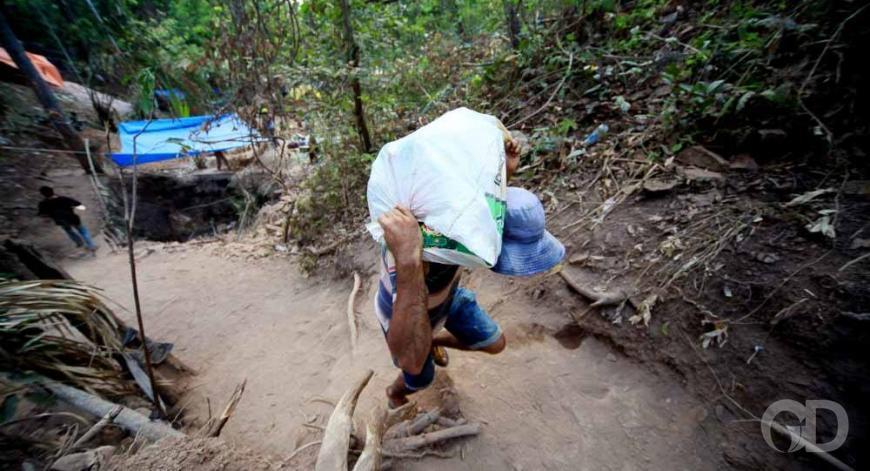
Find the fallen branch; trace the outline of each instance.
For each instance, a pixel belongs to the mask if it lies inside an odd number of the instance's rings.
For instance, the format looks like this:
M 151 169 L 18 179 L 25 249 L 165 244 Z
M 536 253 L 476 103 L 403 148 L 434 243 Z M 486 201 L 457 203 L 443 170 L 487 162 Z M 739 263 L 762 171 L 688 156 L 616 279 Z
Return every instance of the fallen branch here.
M 644 183 L 655 174 L 655 172 L 662 168 L 657 164 L 649 164 L 648 166 L 639 168 L 637 173 L 633 173 L 631 178 L 634 183 L 621 184 L 619 188 L 616 192 L 594 208 L 584 213 L 580 218 L 573 222 L 562 227 L 561 232 L 573 229 L 562 237 L 568 239 L 581 230 L 585 229 L 590 222 L 594 228 L 603 223 L 604 219 L 630 196 L 643 187 Z M 611 178 L 615 178 L 609 166 L 610 160 L 617 160 L 617 158 L 605 157 L 601 168 L 598 173 L 587 186 L 592 187 L 604 174 L 605 170 L 610 174 Z M 635 178 L 639 173 L 643 173 L 643 177 Z M 596 213 L 599 213 L 595 218 L 591 216 Z
M 434 409 L 434 410 L 420 414 L 414 419 L 401 422 L 395 425 L 388 430 L 385 435 L 385 439 L 390 439 L 406 437 L 419 434 L 427 427 L 439 420 L 441 413 L 441 409 Z
M 410 401 L 396 408 L 388 409 L 387 412 L 386 424 L 390 424 L 388 427 L 402 420 L 407 420 L 403 418 L 410 418 L 409 414 L 416 406 L 416 402 Z
M 353 427 L 352 417 L 360 394 L 373 375 L 373 370 L 367 370 L 363 377 L 356 381 L 346 393 L 340 399 L 328 421 L 315 466 L 315 471 L 346 471 L 348 466 L 347 456 L 350 445 L 350 437 Z
M 344 239 L 340 239 L 333 242 L 322 247 L 316 248 L 305 248 L 311 255 L 317 256 L 321 256 L 332 252 L 336 250 L 344 241 Z
M 68 451 L 72 451 L 81 447 L 99 433 L 104 427 L 113 422 L 116 417 L 122 412 L 122 406 L 117 406 L 107 413 L 77 440 L 72 444 Z
M 333 401 L 329 399 L 321 397 L 314 397 L 309 399 L 305 402 L 309 403 L 316 402 L 326 404 L 334 408 L 336 405 L 335 401 Z
M 762 309 L 773 297 L 784 286 L 801 271 L 819 262 L 831 253 L 833 250 L 828 250 L 819 257 L 810 261 L 799 267 L 782 280 L 783 281 L 772 290 L 768 294 L 762 301 L 761 303 L 748 313 L 737 319 L 732 323 L 739 323 L 752 316 Z
M 803 97 L 805 89 L 806 89 L 818 68 L 823 58 L 830 48 L 833 43 L 839 36 L 842 32 L 846 24 L 857 16 L 870 5 L 865 5 L 856 10 L 842 21 L 835 30 L 829 39 L 825 41 L 825 45 L 810 71 L 805 78 L 797 93 L 798 97 Z
M 286 464 L 302 451 L 308 448 L 322 443 L 322 441 L 318 440 L 317 441 L 313 441 L 303 445 L 299 447 L 295 450 L 285 459 L 283 463 Z
M 870 321 L 870 313 L 855 313 L 851 312 L 841 311 L 841 315 L 853 320 L 864 322 L 865 321 Z
M 456 453 L 446 452 L 435 450 L 423 450 L 416 453 L 404 453 L 384 452 L 383 456 L 387 458 L 400 459 L 420 459 L 431 456 L 448 459 L 456 457 Z
M 91 422 L 78 414 L 67 412 L 53 412 L 51 413 L 41 413 L 32 415 L 28 415 L 17 419 L 10 420 L 0 423 L 0 428 L 6 427 L 25 422 L 34 420 L 38 420 L 50 417 L 67 417 L 75 419 L 85 425 Z
M 356 296 L 359 290 L 361 283 L 361 279 L 358 273 L 354 271 L 353 275 L 354 279 L 353 287 L 347 301 L 347 311 L 346 311 L 352 350 L 352 352 L 356 352 L 357 338 L 358 334 L 354 310 Z
M 145 440 L 156 441 L 162 438 L 171 437 L 185 437 L 183 433 L 174 429 L 162 421 L 152 421 L 147 417 L 128 408 L 118 405 L 86 392 L 50 380 L 44 379 L 39 383 L 60 399 L 78 408 L 95 416 L 104 416 L 110 413 L 114 408 L 122 408 L 113 421 L 119 426 L 132 434 L 141 436 Z
M 473 423 L 422 434 L 406 437 L 387 440 L 383 443 L 383 449 L 391 454 L 406 453 L 431 445 L 455 438 L 478 435 L 482 429 L 480 423 Z
M 694 344 L 685 333 L 681 331 L 683 337 L 698 358 L 703 362 L 710 372 L 719 389 L 722 396 L 727 399 L 739 409 L 753 420 L 770 425 L 774 431 L 792 439 L 792 443 L 797 442 L 804 446 L 807 451 L 811 451 L 816 456 L 837 468 L 844 471 L 854 471 L 853 469 L 828 453 L 820 449 L 814 444 L 807 441 L 801 436 L 782 426 L 774 421 L 767 422 L 763 421 L 757 416 L 748 410 L 727 393 L 721 381 L 713 368 L 710 364 L 701 354 Z
M 220 416 L 215 418 L 210 418 L 200 431 L 201 435 L 205 437 L 218 437 L 229 418 L 232 416 L 244 392 L 246 384 L 246 379 L 236 387 L 227 404 Z
M 785 437 L 789 437 L 793 441 L 801 444 L 807 451 L 812 453 L 816 456 L 842 471 L 854 471 L 853 468 L 821 449 L 816 445 L 808 441 L 799 434 L 795 433 L 787 428 L 774 421 L 766 422 L 762 420 L 761 422 L 769 425 L 772 429 Z
M 854 264 L 859 262 L 869 257 L 870 257 L 870 252 L 868 252 L 846 263 L 838 269 L 838 273 L 843 271 Z
M 624 290 L 620 289 L 599 293 L 583 286 L 568 276 L 563 269 L 559 274 L 572 290 L 586 298 L 593 301 L 590 307 L 595 307 L 615 305 L 619 305 L 628 299 L 629 295 Z
M 465 419 L 459 418 L 461 419 L 453 419 L 446 417 L 438 417 L 437 421 L 436 423 L 440 426 L 446 428 L 454 427 L 459 425 L 463 425 L 466 423 Z
M 509 129 L 515 127 L 542 112 L 548 107 L 556 95 L 562 88 L 572 71 L 573 63 L 573 53 L 569 53 L 569 60 L 565 75 L 562 78 L 553 92 L 545 103 L 541 107 L 529 114 L 508 126 Z

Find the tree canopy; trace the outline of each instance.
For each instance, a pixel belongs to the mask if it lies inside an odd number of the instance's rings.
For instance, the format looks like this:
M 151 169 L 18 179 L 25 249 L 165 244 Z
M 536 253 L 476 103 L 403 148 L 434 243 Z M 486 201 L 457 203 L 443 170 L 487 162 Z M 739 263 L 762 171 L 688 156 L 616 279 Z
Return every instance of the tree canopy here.
M 27 48 L 48 55 L 69 77 L 133 101 L 140 117 L 155 112 L 154 90 L 181 91 L 169 94 L 172 115 L 237 112 L 257 127 L 273 122 L 263 114 L 305 120 L 327 160 L 336 165 L 323 170 L 361 185 L 374 150 L 452 107 L 464 105 L 499 116 L 508 126 L 531 135 L 532 150 L 526 158 L 531 179 L 538 170 L 563 166 L 572 142 L 602 123 L 618 121 L 649 129 L 655 137 L 644 148 L 645 159 L 663 159 L 696 142 L 710 142 L 734 152 L 765 142 L 758 129 L 781 129 L 793 138 L 768 149 L 773 155 L 826 154 L 850 144 L 836 139 L 858 139 L 842 132 L 855 117 L 835 113 L 837 107 L 861 96 L 857 45 L 868 35 L 857 26 L 866 8 L 849 2 L 735 0 L 684 5 L 664 0 L 339 0 L 8 0 L 4 9 Z

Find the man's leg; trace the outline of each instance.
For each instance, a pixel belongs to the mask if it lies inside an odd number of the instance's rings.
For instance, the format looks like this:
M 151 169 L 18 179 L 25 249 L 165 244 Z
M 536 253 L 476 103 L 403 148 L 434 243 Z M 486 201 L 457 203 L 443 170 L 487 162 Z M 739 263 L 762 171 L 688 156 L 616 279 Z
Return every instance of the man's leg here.
M 464 351 L 480 351 L 492 354 L 497 354 L 503 351 L 506 346 L 506 337 L 502 334 L 491 344 L 481 348 L 470 348 L 461 342 L 449 332 L 442 332 L 433 338 L 432 345 Z
M 427 359 L 421 372 L 417 376 L 403 371 L 386 390 L 390 408 L 395 408 L 403 405 L 408 402 L 407 396 L 430 386 L 434 380 L 435 372 L 435 366 L 431 354 Z
M 407 395 L 414 393 L 406 387 L 402 373 L 400 373 L 391 385 L 386 390 L 386 394 L 388 398 L 388 404 L 389 408 L 394 409 L 400 407 L 408 402 Z
M 433 338 L 433 345 L 467 351 L 481 351 L 493 354 L 499 354 L 506 346 L 506 339 L 497 323 L 480 307 L 473 292 L 463 288 L 458 288 L 454 296 L 450 310 L 445 325 L 447 332 L 440 333 Z
M 83 241 L 85 245 L 88 250 L 92 251 L 96 250 L 96 247 L 92 240 L 88 228 L 83 224 L 81 224 L 75 228 L 78 233 Z
M 83 247 L 84 243 L 79 235 L 71 226 L 67 225 L 61 225 L 61 227 L 71 240 L 75 243 L 77 247 Z

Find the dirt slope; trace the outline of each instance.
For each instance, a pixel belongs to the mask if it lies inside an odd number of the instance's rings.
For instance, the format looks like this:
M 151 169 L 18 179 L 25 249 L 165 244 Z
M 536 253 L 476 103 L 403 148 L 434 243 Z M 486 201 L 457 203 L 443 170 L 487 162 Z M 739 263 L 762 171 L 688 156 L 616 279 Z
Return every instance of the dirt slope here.
M 176 354 L 201 372 L 191 380 L 188 411 L 203 419 L 207 414 L 206 396 L 215 409 L 244 377 L 248 380 L 247 390 L 236 414 L 225 430 L 224 439 L 281 458 L 302 444 L 318 439 L 320 432 L 303 424 L 324 425 L 332 408 L 321 399 L 334 401 L 364 367 L 374 368 L 377 374 L 362 397 L 359 410 L 365 412 L 384 399 L 382 391 L 395 374 L 371 309 L 371 275 L 357 304 L 361 340 L 356 355 L 351 355 L 344 311 L 350 280 L 324 282 L 303 278 L 288 259 L 269 259 L 256 262 L 223 258 L 220 245 L 204 246 L 152 245 L 154 252 L 140 259 L 139 269 L 142 295 L 149 335 L 176 343 Z M 397 469 L 718 469 L 721 465 L 709 411 L 692 397 L 670 376 L 657 376 L 593 338 L 584 336 L 562 310 L 540 309 L 535 296 L 538 279 L 516 284 L 494 275 L 475 273 L 466 280 L 508 333 L 509 350 L 496 357 L 453 353 L 448 373 L 457 388 L 464 416 L 484 423 L 483 435 L 464 444 L 464 459 L 441 460 L 432 458 L 401 464 Z M 67 261 L 72 276 L 104 288 L 109 296 L 126 306 L 131 305 L 126 260 L 122 255 L 105 255 L 95 259 Z
M 229 444 L 218 438 L 189 439 L 165 439 L 142 448 L 131 454 L 120 454 L 112 457 L 106 469 L 110 471 L 142 470 L 185 471 L 193 469 L 201 471 L 262 471 L 274 469 L 275 465 L 258 453 Z

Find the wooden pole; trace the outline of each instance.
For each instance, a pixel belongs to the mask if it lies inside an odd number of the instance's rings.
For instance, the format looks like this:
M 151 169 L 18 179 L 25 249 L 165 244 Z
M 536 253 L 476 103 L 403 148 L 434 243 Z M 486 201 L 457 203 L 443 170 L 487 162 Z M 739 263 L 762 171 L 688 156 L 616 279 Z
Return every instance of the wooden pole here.
M 150 120 L 133 139 L 133 169 L 131 193 L 128 198 L 126 185 L 122 172 L 118 169 L 118 175 L 121 185 L 124 204 L 124 209 L 128 262 L 130 267 L 134 304 L 140 342 L 142 346 L 145 362 L 145 367 L 152 389 L 153 395 L 152 400 L 161 417 L 165 417 L 166 413 L 163 407 L 153 369 L 150 351 L 147 347 L 148 343 L 143 320 L 138 285 L 136 265 L 134 253 L 134 243 L 133 232 L 137 200 L 137 180 L 138 176 L 137 155 L 137 139 L 149 126 Z M 108 152 L 112 151 L 107 131 Z

